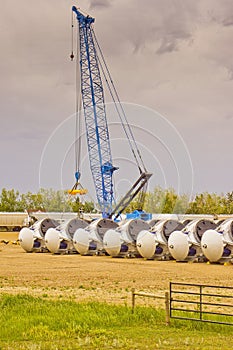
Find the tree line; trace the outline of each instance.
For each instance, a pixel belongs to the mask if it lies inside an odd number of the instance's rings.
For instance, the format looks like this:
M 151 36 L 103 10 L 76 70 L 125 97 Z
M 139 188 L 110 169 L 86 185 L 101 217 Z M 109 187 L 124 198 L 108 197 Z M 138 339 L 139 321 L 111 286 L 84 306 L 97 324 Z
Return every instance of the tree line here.
M 82 202 L 79 197 L 74 197 L 68 194 L 67 191 L 50 189 L 41 189 L 36 193 L 29 192 L 21 194 L 16 190 L 12 189 L 8 190 L 3 188 L 0 195 L 0 212 L 22 212 L 26 211 L 31 212 L 39 211 L 50 212 L 79 212 L 81 211 L 90 213 L 96 211 L 95 206 L 93 202 L 89 201 Z
M 151 213 L 202 214 L 210 214 L 214 215 L 223 214 L 233 214 L 233 191 L 225 194 L 220 194 L 204 192 L 196 195 L 190 199 L 188 195 L 184 194 L 177 194 L 174 189 L 164 189 L 160 187 L 156 187 L 152 192 L 147 192 L 145 199 L 144 210 Z M 0 211 L 5 212 L 21 212 L 26 211 L 30 212 L 34 211 L 61 212 L 81 212 L 93 213 L 97 211 L 97 206 L 91 201 L 85 201 L 79 197 L 71 197 L 66 191 L 50 189 L 41 189 L 36 193 L 29 192 L 21 194 L 17 190 L 13 189 L 8 190 L 3 188 L 0 195 Z M 131 202 L 125 212 L 131 212 L 137 208 L 137 200 Z

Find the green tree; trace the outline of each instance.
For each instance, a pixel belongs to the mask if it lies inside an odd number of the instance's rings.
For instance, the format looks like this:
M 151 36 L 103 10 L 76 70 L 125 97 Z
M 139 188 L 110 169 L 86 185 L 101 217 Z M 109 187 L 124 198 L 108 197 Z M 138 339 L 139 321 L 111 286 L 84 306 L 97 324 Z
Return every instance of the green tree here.
M 82 212 L 87 213 L 94 213 L 96 212 L 95 207 L 93 202 L 89 202 L 87 201 L 83 203 L 81 202 L 79 197 L 76 197 L 76 199 L 70 202 L 70 204 L 72 211 L 78 213 Z
M 0 211 L 13 212 L 20 211 L 24 211 L 24 209 L 20 200 L 19 192 L 14 190 L 15 189 L 8 190 L 5 188 L 3 188 L 1 192 L 0 199 Z
M 189 202 L 188 196 L 186 194 L 178 195 L 173 188 L 167 189 L 163 189 L 159 186 L 155 188 L 153 192 L 151 192 L 147 193 L 146 197 L 145 206 L 145 211 L 153 213 L 180 213 L 184 214 L 185 213 L 188 206 Z
M 233 191 L 231 192 L 226 193 L 226 195 L 222 198 L 222 202 L 224 209 L 224 213 L 227 214 L 233 214 Z
M 174 190 L 172 189 L 170 189 L 165 191 L 164 204 L 161 213 L 173 213 L 175 208 L 176 202 L 178 197 Z
M 189 204 L 189 199 L 188 195 L 184 194 L 183 194 L 179 196 L 178 196 L 176 201 L 174 209 L 174 213 L 179 214 L 185 214 L 187 211 Z
M 21 204 L 24 209 L 28 211 L 43 211 L 44 209 L 43 197 L 41 193 L 38 193 L 34 194 L 30 192 L 28 192 L 26 193 L 21 195 Z
M 184 194 L 180 195 L 177 194 L 174 189 L 163 189 L 158 186 L 151 192 L 146 193 L 145 199 L 144 210 L 153 213 L 173 213 L 208 214 L 233 214 L 233 191 L 228 193 L 219 195 L 215 193 L 204 192 L 196 195 L 194 199 L 189 203 L 188 196 Z M 17 211 L 34 211 L 38 210 L 49 211 L 54 211 L 63 212 L 61 211 L 87 212 L 91 213 L 96 212 L 95 206 L 93 202 L 85 201 L 81 201 L 79 197 L 72 197 L 62 190 L 44 189 L 40 189 L 38 193 L 33 193 L 29 192 L 20 195 L 19 191 L 12 189 L 8 190 L 3 188 L 0 195 L 0 211 L 6 211 L 10 212 Z M 138 208 L 137 196 L 129 205 L 124 212 L 132 212 Z
M 213 214 L 211 215 L 220 214 L 224 214 L 225 212 L 224 202 L 224 198 L 222 195 L 218 195 L 215 193 L 210 194 L 207 192 L 203 192 L 205 193 L 198 194 L 196 195 L 194 200 L 190 203 L 188 208 L 187 213 L 196 214 Z
M 161 213 L 163 208 L 166 194 L 164 190 L 159 186 L 158 186 L 154 188 L 153 192 L 151 192 L 147 193 L 145 200 L 145 204 L 144 207 L 145 211 L 152 213 Z
M 87 202 L 84 202 L 83 207 L 83 211 L 86 213 L 95 213 L 96 211 L 94 203 L 89 201 L 85 201 Z
M 69 198 L 68 194 L 64 191 L 62 190 L 44 189 L 43 188 L 39 190 L 38 194 L 41 196 L 44 210 L 50 212 L 55 212 L 70 211 L 71 207 Z

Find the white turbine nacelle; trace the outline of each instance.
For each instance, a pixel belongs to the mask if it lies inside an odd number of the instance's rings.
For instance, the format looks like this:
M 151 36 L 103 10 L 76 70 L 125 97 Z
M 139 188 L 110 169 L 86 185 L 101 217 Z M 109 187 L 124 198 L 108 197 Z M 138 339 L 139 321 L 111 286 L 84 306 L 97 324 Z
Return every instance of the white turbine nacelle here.
M 171 255 L 176 261 L 184 261 L 188 255 L 189 251 L 189 247 L 188 238 L 186 234 L 185 234 L 181 231 L 174 231 L 170 236 L 168 240 L 168 248 Z
M 148 231 L 144 231 L 139 233 L 137 240 L 137 248 L 141 256 L 148 259 L 159 259 L 166 260 L 171 258 L 168 247 L 168 239 L 172 232 L 176 230 L 181 230 L 184 226 L 179 221 L 171 219 L 166 219 L 168 220 L 163 220 L 158 222 Z
M 183 231 L 188 234 L 189 242 L 195 245 L 200 246 L 201 238 L 205 231 L 210 229 L 214 229 L 216 228 L 216 224 L 212 221 L 208 219 L 198 219 L 191 222 L 187 225 Z
M 221 263 L 233 260 L 233 219 L 227 219 L 220 224 L 215 230 L 210 230 L 206 231 L 201 240 L 201 246 L 203 253 L 210 262 L 219 262 Z
M 136 246 L 137 237 L 141 231 L 149 230 L 150 226 L 146 221 L 139 219 L 130 219 L 132 220 L 127 220 L 121 223 L 117 229 L 113 230 L 109 230 L 105 233 L 103 241 L 104 247 L 107 253 L 111 256 L 127 256 L 129 257 L 138 255 L 138 250 Z
M 45 243 L 45 235 L 48 230 L 48 229 L 57 227 L 59 223 L 55 220 L 53 220 L 49 218 L 45 218 L 43 219 L 38 221 L 33 224 L 30 228 L 25 228 L 27 227 L 22 228 L 19 234 L 19 238 L 20 246 L 27 252 L 38 252 L 47 251 Z
M 141 230 L 143 231 L 139 232 L 136 243 L 137 249 L 140 255 L 144 258 L 148 259 L 152 259 L 154 256 L 156 249 L 156 245 L 155 238 L 153 233 L 147 230 Z
M 218 232 L 215 230 L 208 230 L 204 232 L 204 233 L 201 240 L 201 248 L 203 253 L 207 259 L 211 262 L 215 262 L 219 261 L 222 257 L 224 250 L 224 246 L 222 234 Z
M 90 255 L 105 253 L 105 248 L 103 245 L 103 240 L 105 233 L 109 230 L 113 230 L 119 227 L 117 223 L 109 219 L 105 219 L 101 219 L 95 220 L 88 225 L 85 229 L 81 228 L 77 229 L 74 235 L 73 239 L 73 243 L 76 250 L 82 255 L 92 254 Z
M 48 229 L 48 230 L 45 235 L 45 243 L 48 250 L 53 253 L 68 253 L 76 251 L 73 244 L 73 237 L 76 230 L 80 228 L 81 229 L 85 228 L 88 224 L 87 222 L 81 219 L 77 218 L 74 218 L 64 222 L 57 227 Z
M 205 231 L 212 230 L 216 228 L 216 224 L 212 221 L 208 219 L 197 219 L 188 223 L 182 231 L 176 231 L 171 234 L 168 240 L 168 248 L 170 253 L 175 260 L 180 261 L 186 261 L 193 260 L 204 261 L 205 259 L 204 255 L 201 248 L 201 239 Z
M 218 226 L 217 229 L 218 232 L 222 232 L 223 236 L 223 240 L 225 244 L 233 245 L 233 219 L 227 219 Z

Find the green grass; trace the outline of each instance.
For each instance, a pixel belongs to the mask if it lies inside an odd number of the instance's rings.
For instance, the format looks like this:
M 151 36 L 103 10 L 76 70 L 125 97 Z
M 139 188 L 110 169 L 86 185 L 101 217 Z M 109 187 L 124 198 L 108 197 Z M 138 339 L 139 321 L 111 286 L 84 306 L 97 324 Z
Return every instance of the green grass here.
M 107 349 L 142 350 L 147 349 L 151 350 L 158 349 L 181 350 L 186 349 L 199 350 L 228 349 L 232 347 L 233 341 L 233 327 L 185 321 L 171 320 L 171 325 L 166 327 L 164 311 L 146 307 L 136 307 L 134 315 L 128 306 L 118 306 L 95 302 L 87 303 L 79 303 L 69 300 L 49 300 L 49 298 L 37 298 L 27 295 L 1 295 L 0 300 L 0 349 L 45 349 Z

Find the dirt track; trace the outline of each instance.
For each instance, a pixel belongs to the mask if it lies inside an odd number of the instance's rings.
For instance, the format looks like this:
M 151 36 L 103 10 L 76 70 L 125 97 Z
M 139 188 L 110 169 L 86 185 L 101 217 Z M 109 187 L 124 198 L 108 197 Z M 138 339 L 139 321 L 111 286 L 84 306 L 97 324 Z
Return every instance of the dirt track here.
M 114 258 L 102 256 L 58 255 L 54 255 L 47 253 L 25 253 L 20 246 L 16 245 L 0 243 L 0 293 L 18 293 L 23 292 L 48 297 L 71 298 L 77 300 L 95 300 L 126 304 L 130 305 L 131 299 L 131 295 L 130 291 L 133 287 L 138 290 L 149 291 L 156 294 L 163 295 L 166 290 L 168 290 L 169 281 L 178 282 L 198 283 L 218 285 L 233 286 L 232 270 L 233 266 L 211 265 L 204 263 L 177 263 L 174 261 L 147 261 L 139 259 Z

